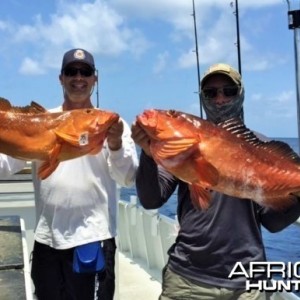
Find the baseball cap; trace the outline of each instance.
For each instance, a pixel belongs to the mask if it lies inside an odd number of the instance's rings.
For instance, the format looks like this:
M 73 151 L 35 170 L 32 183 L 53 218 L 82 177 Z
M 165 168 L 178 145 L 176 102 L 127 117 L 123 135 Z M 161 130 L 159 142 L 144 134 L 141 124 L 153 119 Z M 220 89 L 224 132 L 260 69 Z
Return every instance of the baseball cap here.
M 211 76 L 217 74 L 222 74 L 226 75 L 236 84 L 240 86 L 242 85 L 242 81 L 240 73 L 235 69 L 234 68 L 227 64 L 221 63 L 217 63 L 219 64 L 215 64 L 209 67 L 207 71 L 205 72 L 201 82 L 201 90 L 206 80 Z
M 84 49 L 76 48 L 77 49 L 72 49 L 66 52 L 63 57 L 61 72 L 68 64 L 75 62 L 81 62 L 86 64 L 94 70 L 95 70 L 94 58 L 93 58 L 92 54 L 85 50 Z

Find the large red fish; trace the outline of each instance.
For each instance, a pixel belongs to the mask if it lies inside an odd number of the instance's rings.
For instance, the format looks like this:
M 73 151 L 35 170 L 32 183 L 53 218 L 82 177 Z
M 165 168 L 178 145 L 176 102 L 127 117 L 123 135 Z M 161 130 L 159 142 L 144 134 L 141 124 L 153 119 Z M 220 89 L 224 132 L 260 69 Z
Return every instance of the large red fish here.
M 0 98 L 0 152 L 19 159 L 31 161 L 38 160 L 43 162 L 37 173 L 42 180 L 48 177 L 57 167 L 59 162 L 79 157 L 88 154 L 96 154 L 101 150 L 109 128 L 112 124 L 118 120 L 119 115 L 112 112 L 95 109 L 79 109 L 54 113 L 50 113 L 37 103 L 32 102 L 31 105 L 24 107 L 12 107 L 7 99 Z
M 192 115 L 172 110 L 153 110 L 146 110 L 137 117 L 137 123 L 146 131 L 150 138 L 150 150 L 153 157 L 156 162 L 178 178 L 188 183 L 193 203 L 197 207 L 207 208 L 210 200 L 210 189 L 236 197 L 251 199 L 261 205 L 279 209 L 287 207 L 296 200 L 292 193 L 298 194 L 300 190 L 300 158 L 287 144 L 277 141 L 261 141 L 237 119 L 231 119 L 217 125 Z

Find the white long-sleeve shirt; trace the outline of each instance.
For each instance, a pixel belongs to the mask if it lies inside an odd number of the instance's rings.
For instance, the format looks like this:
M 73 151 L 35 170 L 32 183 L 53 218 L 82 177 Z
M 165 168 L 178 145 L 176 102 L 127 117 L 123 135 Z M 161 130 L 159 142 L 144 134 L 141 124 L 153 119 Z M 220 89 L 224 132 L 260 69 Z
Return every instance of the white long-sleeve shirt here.
M 34 169 L 33 176 L 35 190 L 37 223 L 35 231 L 35 240 L 39 242 L 50 246 L 57 249 L 66 249 L 94 241 L 107 239 L 116 236 L 117 232 L 117 184 L 130 187 L 134 182 L 138 162 L 135 144 L 131 138 L 131 132 L 128 125 L 123 119 L 124 129 L 122 137 L 122 148 L 116 151 L 110 151 L 105 140 L 104 146 L 101 152 L 95 155 L 87 155 L 67 161 L 61 162 L 57 168 L 49 177 L 42 181 L 38 179 Z M 59 107 L 50 111 L 61 111 L 63 107 Z M 34 168 L 38 168 L 39 163 L 35 163 Z
M 95 155 L 87 155 L 60 163 L 57 168 L 50 176 L 43 180 L 37 179 L 37 169 L 41 163 L 37 162 L 33 162 L 33 181 L 35 189 L 36 213 L 36 218 L 37 222 L 35 230 L 35 240 L 39 242 L 50 246 L 57 249 L 66 249 L 94 241 L 107 239 L 116 236 L 117 232 L 117 184 L 127 187 L 134 185 L 135 176 L 138 163 L 137 155 L 135 145 L 131 137 L 131 132 L 127 123 L 123 119 L 124 127 L 124 131 L 122 137 L 122 148 L 116 151 L 109 150 L 106 141 L 101 152 Z M 59 108 L 54 110 L 57 111 L 62 110 Z
M 1 179 L 4 179 L 20 171 L 26 166 L 26 162 L 21 160 L 15 159 L 11 157 L 4 154 L 0 153 L 0 173 Z

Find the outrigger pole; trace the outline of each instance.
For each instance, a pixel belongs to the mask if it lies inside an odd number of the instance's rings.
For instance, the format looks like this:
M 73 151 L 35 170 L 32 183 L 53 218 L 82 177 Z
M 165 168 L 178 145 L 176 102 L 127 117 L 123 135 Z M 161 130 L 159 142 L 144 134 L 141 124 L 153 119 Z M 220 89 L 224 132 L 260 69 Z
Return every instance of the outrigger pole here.
M 295 62 L 296 84 L 297 107 L 297 114 L 298 134 L 298 153 L 300 153 L 300 101 L 299 72 L 299 47 L 298 49 L 300 38 L 300 10 L 291 10 L 290 1 L 286 0 L 288 5 L 288 21 L 289 23 L 288 28 L 294 30 L 294 44 Z
M 201 92 L 200 87 L 200 72 L 199 61 L 198 44 L 197 31 L 196 20 L 195 5 L 194 0 L 192 0 L 193 6 L 193 14 L 192 14 L 194 22 L 194 26 L 195 44 L 195 48 L 197 64 L 197 69 L 198 87 L 198 92 L 197 92 L 199 96 L 200 110 L 200 117 L 203 118 L 202 107 L 202 103 L 200 95 Z

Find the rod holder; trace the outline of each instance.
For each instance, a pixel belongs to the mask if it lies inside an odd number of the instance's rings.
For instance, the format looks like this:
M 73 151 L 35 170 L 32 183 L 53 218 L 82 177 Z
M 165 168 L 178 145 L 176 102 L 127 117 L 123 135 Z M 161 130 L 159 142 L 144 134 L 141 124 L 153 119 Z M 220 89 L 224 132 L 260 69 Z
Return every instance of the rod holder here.
M 300 10 L 291 10 L 293 11 L 288 11 L 288 28 L 291 29 L 300 28 Z

